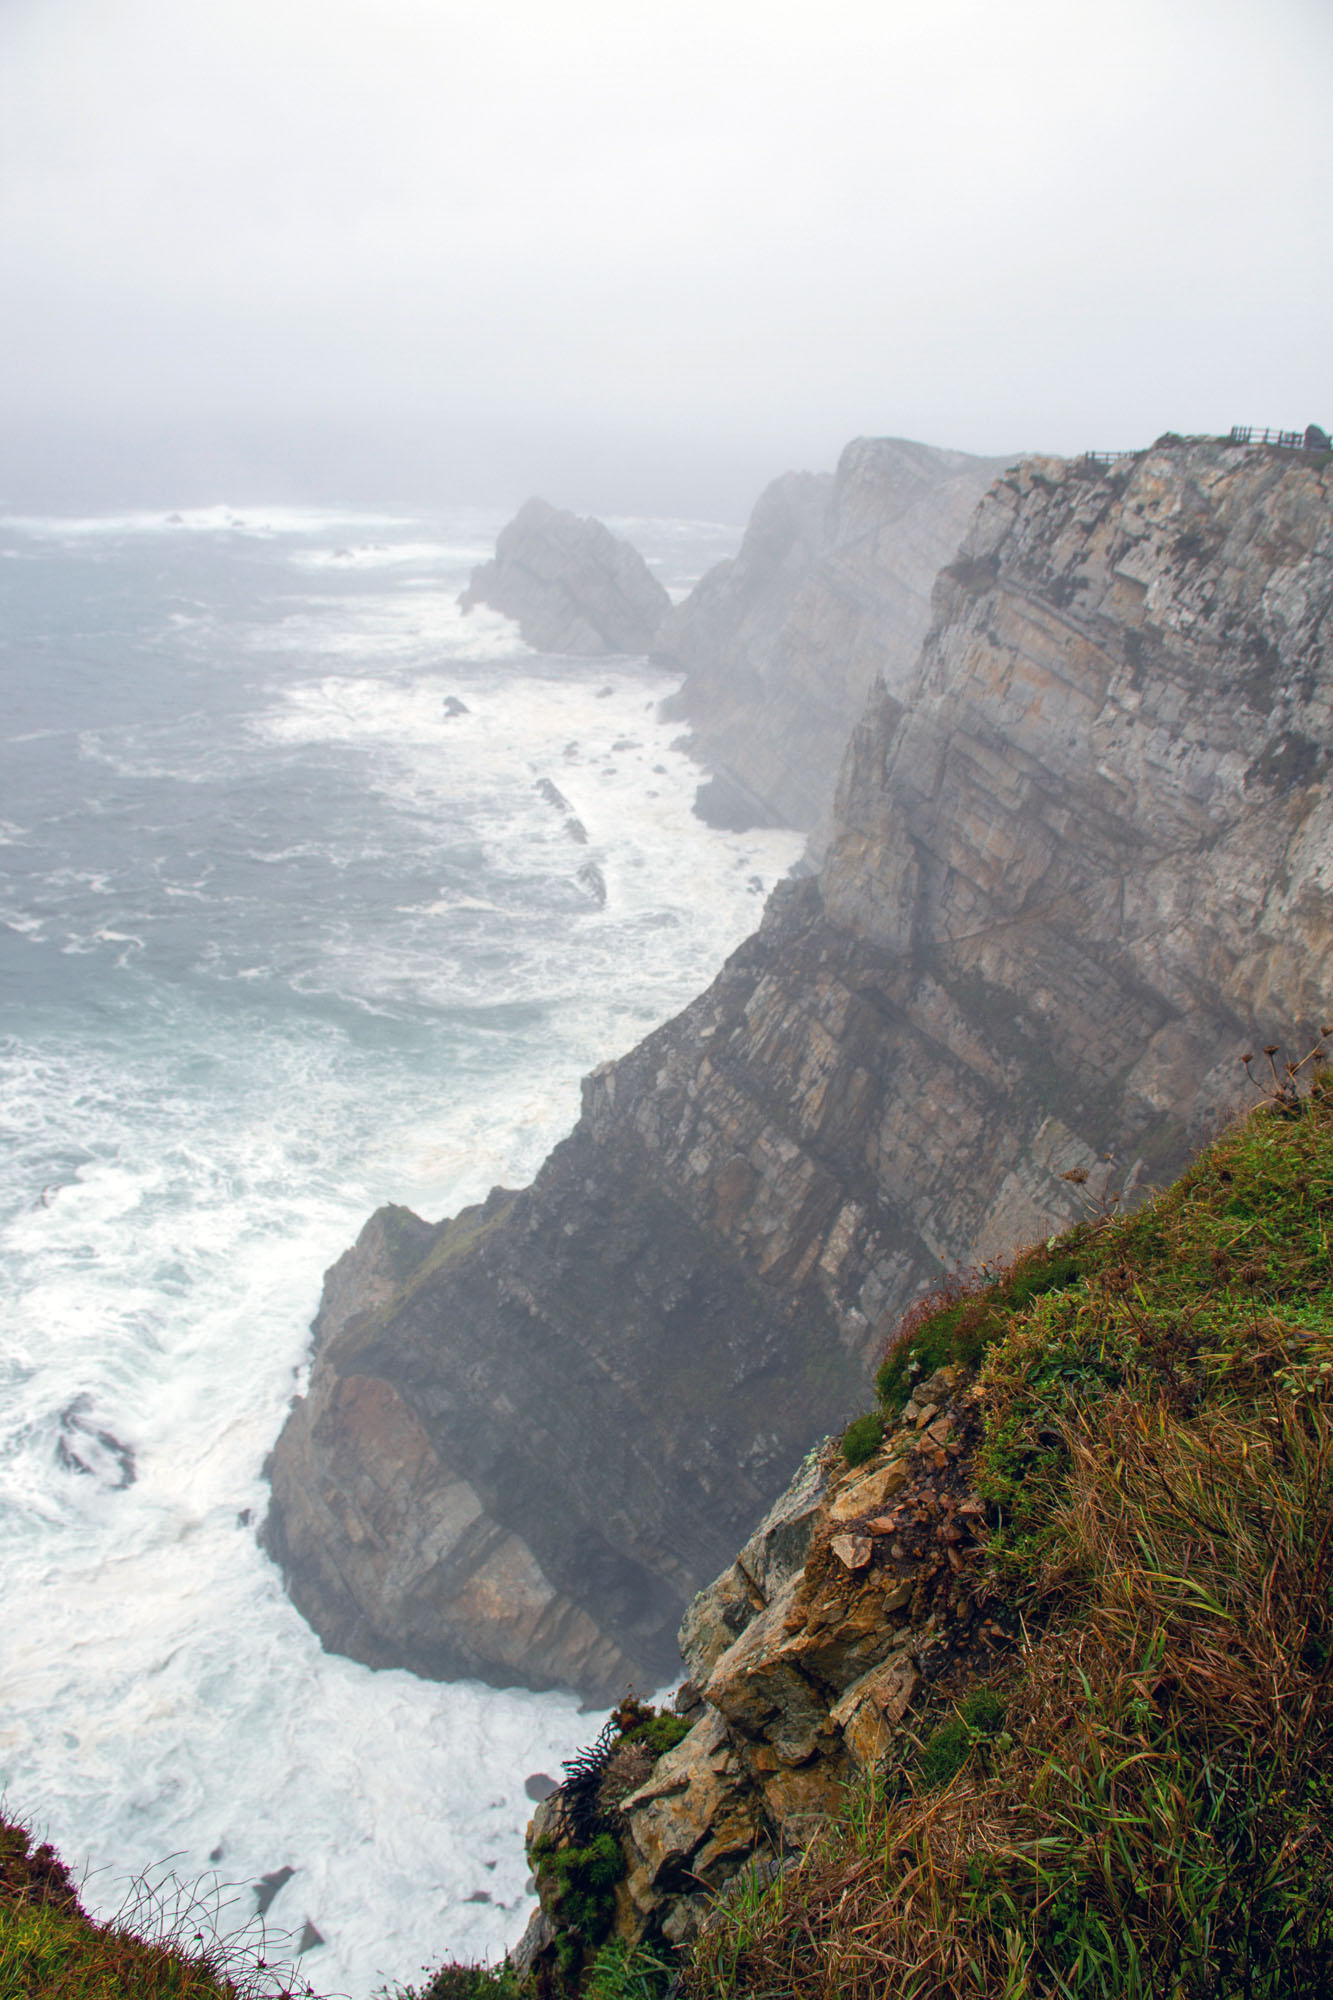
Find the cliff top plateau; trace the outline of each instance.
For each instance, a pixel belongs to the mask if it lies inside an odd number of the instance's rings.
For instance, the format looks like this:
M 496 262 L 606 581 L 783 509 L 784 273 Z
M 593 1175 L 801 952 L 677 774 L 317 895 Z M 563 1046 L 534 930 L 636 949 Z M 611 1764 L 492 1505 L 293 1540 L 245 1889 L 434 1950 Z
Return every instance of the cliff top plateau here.
M 1316 1035 L 1333 981 L 1330 671 L 1325 642 L 1333 596 L 1333 511 L 1328 466 L 1311 454 L 1170 439 L 1114 465 L 1031 460 L 995 482 L 935 588 L 932 625 L 912 684 L 875 690 L 842 769 L 831 848 L 820 876 L 776 893 L 760 928 L 685 1013 L 585 1082 L 582 1117 L 530 1186 L 437 1226 L 385 1209 L 328 1278 L 310 1385 L 275 1446 L 267 1537 L 296 1601 L 331 1646 L 372 1662 L 613 1695 L 672 1675 L 680 1610 L 729 1561 L 810 1443 L 845 1422 L 903 1309 L 949 1271 L 1000 1258 L 1074 1219 L 1087 1188 L 1133 1192 L 1167 1176 L 1237 1100 L 1240 1050 Z

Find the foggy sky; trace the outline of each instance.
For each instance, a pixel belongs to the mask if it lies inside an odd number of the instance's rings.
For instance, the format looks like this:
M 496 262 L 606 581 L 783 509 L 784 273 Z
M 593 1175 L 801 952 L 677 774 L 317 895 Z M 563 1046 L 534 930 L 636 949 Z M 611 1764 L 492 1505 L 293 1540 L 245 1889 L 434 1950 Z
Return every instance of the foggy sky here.
M 280 497 L 284 490 L 359 497 L 519 499 L 536 486 L 569 505 L 740 511 L 760 481 L 791 464 L 828 466 L 851 435 L 895 433 L 986 452 L 1142 445 L 1161 431 L 1333 420 L 1333 3 L 1311 0 L 535 0 L 0 0 L 0 502 L 56 486 L 130 498 Z

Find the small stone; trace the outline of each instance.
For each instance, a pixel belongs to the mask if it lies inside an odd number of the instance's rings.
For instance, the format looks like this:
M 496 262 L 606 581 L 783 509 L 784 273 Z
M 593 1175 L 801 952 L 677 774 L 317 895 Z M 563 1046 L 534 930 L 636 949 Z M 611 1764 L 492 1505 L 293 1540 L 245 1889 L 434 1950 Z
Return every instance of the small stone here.
M 871 1560 L 872 1544 L 868 1537 L 843 1534 L 832 1538 L 830 1545 L 833 1552 L 847 1569 L 854 1570 L 864 1567 Z

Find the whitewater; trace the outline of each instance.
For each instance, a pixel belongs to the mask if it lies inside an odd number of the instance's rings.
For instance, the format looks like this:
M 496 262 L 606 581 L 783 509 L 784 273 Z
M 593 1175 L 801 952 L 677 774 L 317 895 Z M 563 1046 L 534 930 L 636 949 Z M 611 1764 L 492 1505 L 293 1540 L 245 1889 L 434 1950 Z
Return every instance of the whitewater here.
M 501 523 L 479 511 L 418 514 L 223 508 L 0 523 L 0 1563 L 0 1794 L 84 1875 L 87 1907 L 110 1915 L 137 1873 L 202 1884 L 226 1931 L 264 1918 L 269 1956 L 292 1954 L 317 1992 L 367 1996 L 446 1957 L 494 1958 L 516 1939 L 532 1906 L 521 1842 L 533 1773 L 554 1773 L 600 1726 L 571 1696 L 422 1681 L 325 1655 L 255 1540 L 268 1498 L 262 1466 L 303 1377 L 322 1274 L 381 1201 L 404 1201 L 432 1219 L 529 1177 L 577 1114 L 578 1079 L 689 1000 L 757 921 L 763 895 L 799 854 L 796 834 L 714 832 L 689 810 L 700 774 L 657 713 L 674 680 L 643 660 L 584 661 L 538 655 L 495 613 L 459 614 L 455 597 Z M 676 595 L 739 537 L 714 523 L 636 521 L 634 537 Z

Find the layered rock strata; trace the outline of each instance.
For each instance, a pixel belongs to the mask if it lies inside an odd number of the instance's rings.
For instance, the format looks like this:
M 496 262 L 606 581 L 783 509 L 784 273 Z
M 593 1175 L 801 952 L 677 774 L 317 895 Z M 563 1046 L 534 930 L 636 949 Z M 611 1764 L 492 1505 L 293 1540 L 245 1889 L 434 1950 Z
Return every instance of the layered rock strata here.
M 670 608 L 670 598 L 637 551 L 597 521 L 554 508 L 540 497 L 529 500 L 498 537 L 494 559 L 475 568 L 458 604 L 466 612 L 480 602 L 516 620 L 525 641 L 542 651 L 588 656 L 646 652 Z
M 980 1423 L 966 1371 L 949 1366 L 922 1383 L 872 1460 L 851 1471 L 834 1447 L 813 1454 L 730 1567 L 690 1605 L 679 1638 L 690 1677 L 677 1700 L 693 1727 L 636 1788 L 621 1796 L 610 1764 L 600 1797 L 605 1823 L 615 1829 L 625 1858 L 613 1932 L 628 1944 L 680 1943 L 693 1934 L 716 1898 L 741 1870 L 772 1868 L 805 1847 L 818 1820 L 837 1810 L 847 1781 L 882 1766 L 920 1685 L 950 1666 L 989 1658 L 1008 1638 L 982 1606 L 975 1579 L 986 1511 L 970 1486 L 970 1454 Z M 543 1901 L 514 1957 L 537 1993 L 562 1990 L 554 1967 L 559 1918 L 551 1872 L 538 1870 Z M 571 1840 L 565 1796 L 558 1790 L 540 1805 L 528 1831 L 528 1847 Z
M 996 1257 L 1070 1219 L 1090 1191 L 1165 1176 L 1245 1086 L 1237 1054 L 1270 1041 L 1302 1053 L 1333 995 L 1333 805 L 1325 779 L 1333 738 L 1326 636 L 1333 589 L 1331 475 L 1301 454 L 1168 440 L 1114 467 L 1032 461 L 996 483 L 935 594 L 935 619 L 913 691 L 874 695 L 843 769 L 835 842 L 821 876 L 776 894 L 760 929 L 685 1013 L 586 1082 L 582 1118 L 530 1188 L 432 1229 L 397 1212 L 371 1226 L 320 1317 L 310 1395 L 294 1408 L 273 1457 L 269 1538 L 296 1601 L 330 1644 L 377 1662 L 616 1693 L 668 1673 L 680 1608 L 726 1561 L 812 1439 L 842 1422 L 901 1307 L 945 1270 Z
M 699 792 L 697 808 L 710 823 L 727 826 L 784 825 L 815 832 L 817 849 L 826 844 L 835 782 L 846 744 L 876 677 L 897 695 L 913 673 L 929 619 L 930 593 L 937 572 L 955 553 L 975 506 L 1006 463 L 897 439 L 862 438 L 845 448 L 834 476 L 792 472 L 774 481 L 757 502 L 737 557 L 717 565 L 665 620 L 654 644 L 654 657 L 683 671 L 685 680 L 664 711 L 688 722 L 694 752 L 713 774 Z

